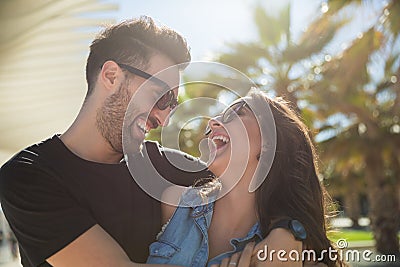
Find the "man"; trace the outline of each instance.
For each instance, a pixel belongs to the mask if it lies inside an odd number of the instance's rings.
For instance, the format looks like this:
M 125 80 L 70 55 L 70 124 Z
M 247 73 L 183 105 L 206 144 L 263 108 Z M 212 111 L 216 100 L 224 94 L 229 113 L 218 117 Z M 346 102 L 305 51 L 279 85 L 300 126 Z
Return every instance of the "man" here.
M 133 180 L 123 159 L 122 130 L 125 112 L 132 97 L 142 84 L 156 81 L 150 88 L 164 85 L 174 88 L 179 81 L 179 69 L 173 68 L 163 80 L 152 78 L 155 73 L 174 65 L 189 62 L 191 58 L 186 42 L 183 37 L 171 29 L 157 26 L 151 18 L 143 17 L 136 20 L 128 20 L 107 28 L 92 42 L 86 68 L 88 91 L 83 105 L 76 119 L 66 132 L 21 151 L 2 167 L 0 173 L 0 198 L 5 215 L 19 242 L 22 264 L 26 266 L 137 266 L 136 262 L 144 262 L 147 256 L 148 246 L 153 240 L 160 228 L 160 203 L 146 194 Z M 148 113 L 145 120 L 141 118 L 132 123 L 130 131 L 143 139 L 145 133 L 151 129 L 168 124 L 168 114 L 176 106 L 177 88 L 166 92 Z M 208 171 L 191 173 L 180 170 L 167 163 L 166 155 L 180 153 L 160 148 L 154 143 L 146 142 L 147 152 L 155 166 L 162 175 L 173 182 L 188 186 L 196 178 L 209 175 Z M 193 165 L 202 164 L 192 158 Z M 180 154 L 187 160 L 187 155 Z

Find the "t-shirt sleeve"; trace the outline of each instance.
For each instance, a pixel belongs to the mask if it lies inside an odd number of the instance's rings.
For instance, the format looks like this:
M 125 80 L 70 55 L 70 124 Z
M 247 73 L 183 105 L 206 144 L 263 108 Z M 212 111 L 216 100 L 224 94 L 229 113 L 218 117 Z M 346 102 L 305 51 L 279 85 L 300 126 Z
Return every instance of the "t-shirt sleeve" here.
M 156 142 L 147 141 L 146 144 L 147 152 L 153 164 L 158 172 L 166 179 L 175 184 L 186 186 L 194 185 L 192 184 L 198 179 L 213 176 L 212 172 L 208 170 L 206 164 L 198 159 L 188 154 L 181 151 L 176 150 L 163 147 Z
M 44 262 L 46 259 L 60 250 L 95 224 L 94 218 L 84 209 L 78 203 L 50 170 L 36 166 L 35 164 L 29 161 L 19 160 L 13 159 L 1 168 L 0 173 L 0 200 L 3 211 L 12 229 L 16 236 L 22 251 L 33 266 L 37 266 Z

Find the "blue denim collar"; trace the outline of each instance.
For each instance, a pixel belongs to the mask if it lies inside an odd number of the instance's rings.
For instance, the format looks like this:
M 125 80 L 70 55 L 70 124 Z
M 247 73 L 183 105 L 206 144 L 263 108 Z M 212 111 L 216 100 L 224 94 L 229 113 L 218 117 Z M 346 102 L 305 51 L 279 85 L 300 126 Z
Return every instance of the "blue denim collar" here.
M 182 195 L 181 202 L 184 206 L 191 207 L 192 209 L 191 216 L 195 218 L 199 217 L 209 212 L 209 211 L 213 211 L 214 205 L 220 191 L 215 190 L 210 193 L 205 197 L 201 195 L 198 188 L 188 187 Z M 243 242 L 248 243 L 249 240 L 257 239 L 256 242 L 258 242 L 263 239 L 260 226 L 258 222 L 252 226 L 246 237 L 238 238 L 233 238 L 230 243 L 234 246 L 234 244 L 239 244 Z
M 196 187 L 190 187 L 186 188 L 181 197 L 180 206 L 186 207 L 190 207 L 196 209 L 197 207 L 208 206 L 212 203 L 215 202 L 219 194 L 221 188 L 221 184 L 218 180 L 214 183 L 210 183 L 202 186 Z
M 191 216 L 195 218 L 203 215 L 209 213 L 207 212 L 213 211 L 215 201 L 217 197 L 219 192 L 216 192 L 212 194 L 208 194 L 206 198 L 202 197 L 199 192 L 196 188 L 189 187 L 186 191 L 182 196 L 181 200 L 183 204 L 192 208 Z M 230 243 L 234 246 L 241 243 L 245 242 L 246 244 L 249 240 L 253 240 L 257 242 L 263 239 L 260 226 L 257 221 L 252 227 L 246 236 L 241 238 L 233 238 Z

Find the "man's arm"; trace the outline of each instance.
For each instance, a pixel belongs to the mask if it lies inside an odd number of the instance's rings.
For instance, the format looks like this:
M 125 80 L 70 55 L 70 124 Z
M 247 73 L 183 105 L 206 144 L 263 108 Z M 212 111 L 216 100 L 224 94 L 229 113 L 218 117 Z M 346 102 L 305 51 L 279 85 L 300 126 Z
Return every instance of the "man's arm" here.
M 206 164 L 198 159 L 181 151 L 160 146 L 157 142 L 147 141 L 145 143 L 147 151 L 146 151 L 149 156 L 153 166 L 162 177 L 175 184 L 185 186 L 192 186 L 197 179 L 213 176 L 212 172 L 208 170 Z
M 21 163 L 13 163 L 2 168 L 0 172 L 0 197 L 5 215 L 16 235 L 24 254 L 24 260 L 34 266 L 38 266 L 46 261 L 55 266 L 94 266 L 98 267 L 107 266 L 141 266 L 142 264 L 133 263 L 117 242 L 103 229 L 97 224 L 88 211 L 80 207 L 76 201 L 59 185 L 56 178 L 37 167 L 30 165 L 25 166 Z M 141 240 L 134 240 L 140 243 Z
M 80 236 L 65 247 L 47 259 L 46 261 L 55 267 L 68 267 L 72 266 L 77 267 L 116 267 L 114 266 L 123 267 L 145 266 L 148 267 L 164 266 L 163 265 L 147 264 L 142 264 L 131 262 L 127 255 L 115 240 L 104 230 L 97 224 Z
M 136 264 L 132 262 L 123 250 L 111 236 L 97 224 L 96 224 L 65 247 L 47 259 L 47 262 L 56 267 L 67 267 L 72 266 L 79 267 L 97 266 L 95 267 L 108 266 L 141 266 L 141 264 Z
M 171 186 L 166 189 L 163 193 L 161 199 L 161 221 L 162 225 L 166 224 L 170 219 L 174 213 L 177 208 L 181 196 L 184 190 L 182 187 L 175 186 Z

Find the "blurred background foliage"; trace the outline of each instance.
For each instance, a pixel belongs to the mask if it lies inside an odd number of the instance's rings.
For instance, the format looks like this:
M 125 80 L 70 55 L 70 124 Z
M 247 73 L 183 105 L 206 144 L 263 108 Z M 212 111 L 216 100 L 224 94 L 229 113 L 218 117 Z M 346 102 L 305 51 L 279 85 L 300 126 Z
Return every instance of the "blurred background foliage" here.
M 290 4 L 278 14 L 270 14 L 261 5 L 254 8 L 254 22 L 258 32 L 258 40 L 246 43 L 230 43 L 228 52 L 220 53 L 215 60 L 236 68 L 250 77 L 260 89 L 265 90 L 270 96 L 281 96 L 290 101 L 310 128 L 320 153 L 320 165 L 321 177 L 331 195 L 345 208 L 346 214 L 353 222 L 353 227 L 358 228 L 358 220 L 364 211 L 368 216 L 378 252 L 385 253 L 399 253 L 399 241 L 397 233 L 400 225 L 400 88 L 400 1 L 388 1 L 384 7 L 377 9 L 373 1 L 357 1 L 336 0 L 323 2 L 319 14 L 299 38 L 294 39 L 291 34 Z M 173 119 L 179 133 L 179 149 L 196 156 L 200 156 L 199 143 L 204 137 L 203 132 L 207 122 L 207 117 L 200 117 L 183 126 L 181 122 L 186 121 L 186 116 L 192 118 L 198 115 L 198 110 L 204 110 L 204 114 L 212 114 L 213 106 L 198 106 L 195 101 L 184 104 L 184 111 L 174 114 Z M 364 7 L 376 9 L 375 21 L 343 48 L 334 53 L 329 52 L 333 40 L 352 22 L 353 14 Z M 210 84 L 200 83 L 186 85 L 180 96 L 180 102 L 204 96 L 213 99 L 226 98 L 226 89 Z M 153 131 L 148 139 L 160 140 L 160 132 Z M 249 89 L 249 85 L 243 84 L 243 95 Z M 222 110 L 215 109 L 214 114 Z

